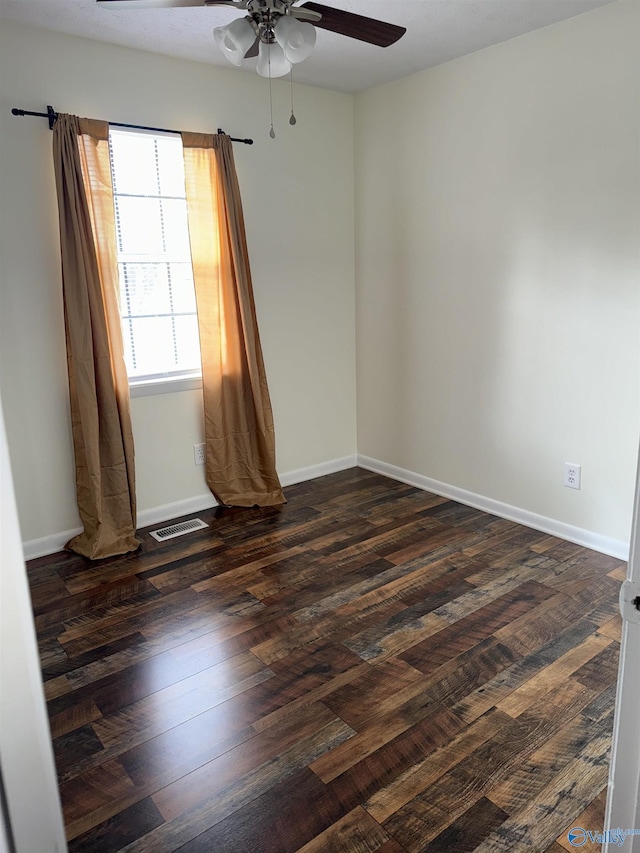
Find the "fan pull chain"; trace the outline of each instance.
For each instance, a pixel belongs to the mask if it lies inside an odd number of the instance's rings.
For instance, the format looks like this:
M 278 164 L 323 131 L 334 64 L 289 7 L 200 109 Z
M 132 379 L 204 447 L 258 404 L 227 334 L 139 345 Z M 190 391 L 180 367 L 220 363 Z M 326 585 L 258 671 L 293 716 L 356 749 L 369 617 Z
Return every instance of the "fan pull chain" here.
M 297 120 L 294 113 L 294 104 L 293 81 L 293 64 L 290 71 L 291 98 L 291 115 L 289 120 L 289 124 L 293 126 L 297 123 Z
M 270 125 L 271 123 L 269 134 L 270 138 L 274 139 L 276 135 L 274 130 L 273 121 L 273 109 L 272 86 L 271 66 L 270 53 L 270 44 L 271 43 L 267 42 L 267 49 L 269 86 L 270 110 Z

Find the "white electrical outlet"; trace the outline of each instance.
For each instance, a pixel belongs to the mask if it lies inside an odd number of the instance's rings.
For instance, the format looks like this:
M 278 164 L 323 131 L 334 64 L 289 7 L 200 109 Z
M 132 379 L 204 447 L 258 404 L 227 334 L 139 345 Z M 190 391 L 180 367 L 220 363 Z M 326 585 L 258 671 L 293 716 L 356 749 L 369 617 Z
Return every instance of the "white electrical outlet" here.
M 570 463 L 565 463 L 564 470 L 564 486 L 579 490 L 581 487 L 581 465 Z
M 196 466 L 205 464 L 205 443 L 195 444 L 193 447 L 194 459 L 194 463 Z

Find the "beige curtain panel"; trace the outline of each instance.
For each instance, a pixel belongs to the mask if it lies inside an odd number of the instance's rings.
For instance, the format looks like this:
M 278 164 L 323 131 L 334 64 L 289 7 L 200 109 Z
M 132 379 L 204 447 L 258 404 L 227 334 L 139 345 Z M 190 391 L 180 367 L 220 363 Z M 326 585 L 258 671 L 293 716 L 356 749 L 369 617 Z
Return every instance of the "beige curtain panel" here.
M 107 123 L 59 114 L 52 133 L 59 215 L 65 324 L 72 427 L 76 469 L 77 503 L 84 531 L 65 546 L 93 560 L 136 550 L 141 543 L 135 538 L 136 514 L 133 435 L 131 426 L 128 381 L 124 359 L 118 296 L 119 292 Z
M 257 325 L 243 215 L 231 141 L 228 136 L 182 133 L 191 248 L 196 294 L 202 364 L 206 450 L 206 473 L 208 486 L 221 504 L 237 506 L 266 506 L 285 503 L 275 466 L 275 442 L 273 418 Z

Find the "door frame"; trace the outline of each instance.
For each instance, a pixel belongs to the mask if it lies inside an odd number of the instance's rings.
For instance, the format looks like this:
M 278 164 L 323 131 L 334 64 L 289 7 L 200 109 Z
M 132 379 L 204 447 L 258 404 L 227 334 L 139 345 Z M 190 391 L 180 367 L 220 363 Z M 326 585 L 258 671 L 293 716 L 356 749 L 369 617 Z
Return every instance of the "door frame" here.
M 634 829 L 640 831 L 640 677 L 640 615 L 637 620 L 633 618 L 623 620 L 610 772 L 605 823 L 605 841 L 602 853 L 610 853 L 621 848 L 612 835 L 618 829 L 627 830 Z M 640 585 L 640 457 L 639 453 L 627 579 L 637 590 Z M 640 853 L 640 835 L 635 835 L 625 841 L 623 848 L 628 853 Z

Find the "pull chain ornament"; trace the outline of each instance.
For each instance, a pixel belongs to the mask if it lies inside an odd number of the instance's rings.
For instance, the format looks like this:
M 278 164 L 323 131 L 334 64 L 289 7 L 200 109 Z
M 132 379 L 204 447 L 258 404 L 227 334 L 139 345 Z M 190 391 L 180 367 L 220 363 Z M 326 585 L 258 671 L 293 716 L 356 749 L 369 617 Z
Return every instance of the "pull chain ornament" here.
M 275 139 L 276 136 L 273 124 L 273 108 L 272 87 L 271 64 L 271 60 L 270 43 L 267 43 L 268 68 L 269 72 L 268 79 L 269 77 L 269 87 L 270 109 L 270 128 L 269 135 L 271 139 Z
M 297 123 L 297 120 L 294 113 L 294 107 L 293 84 L 293 65 L 290 72 L 291 97 L 291 115 L 289 120 L 289 124 L 293 126 Z

